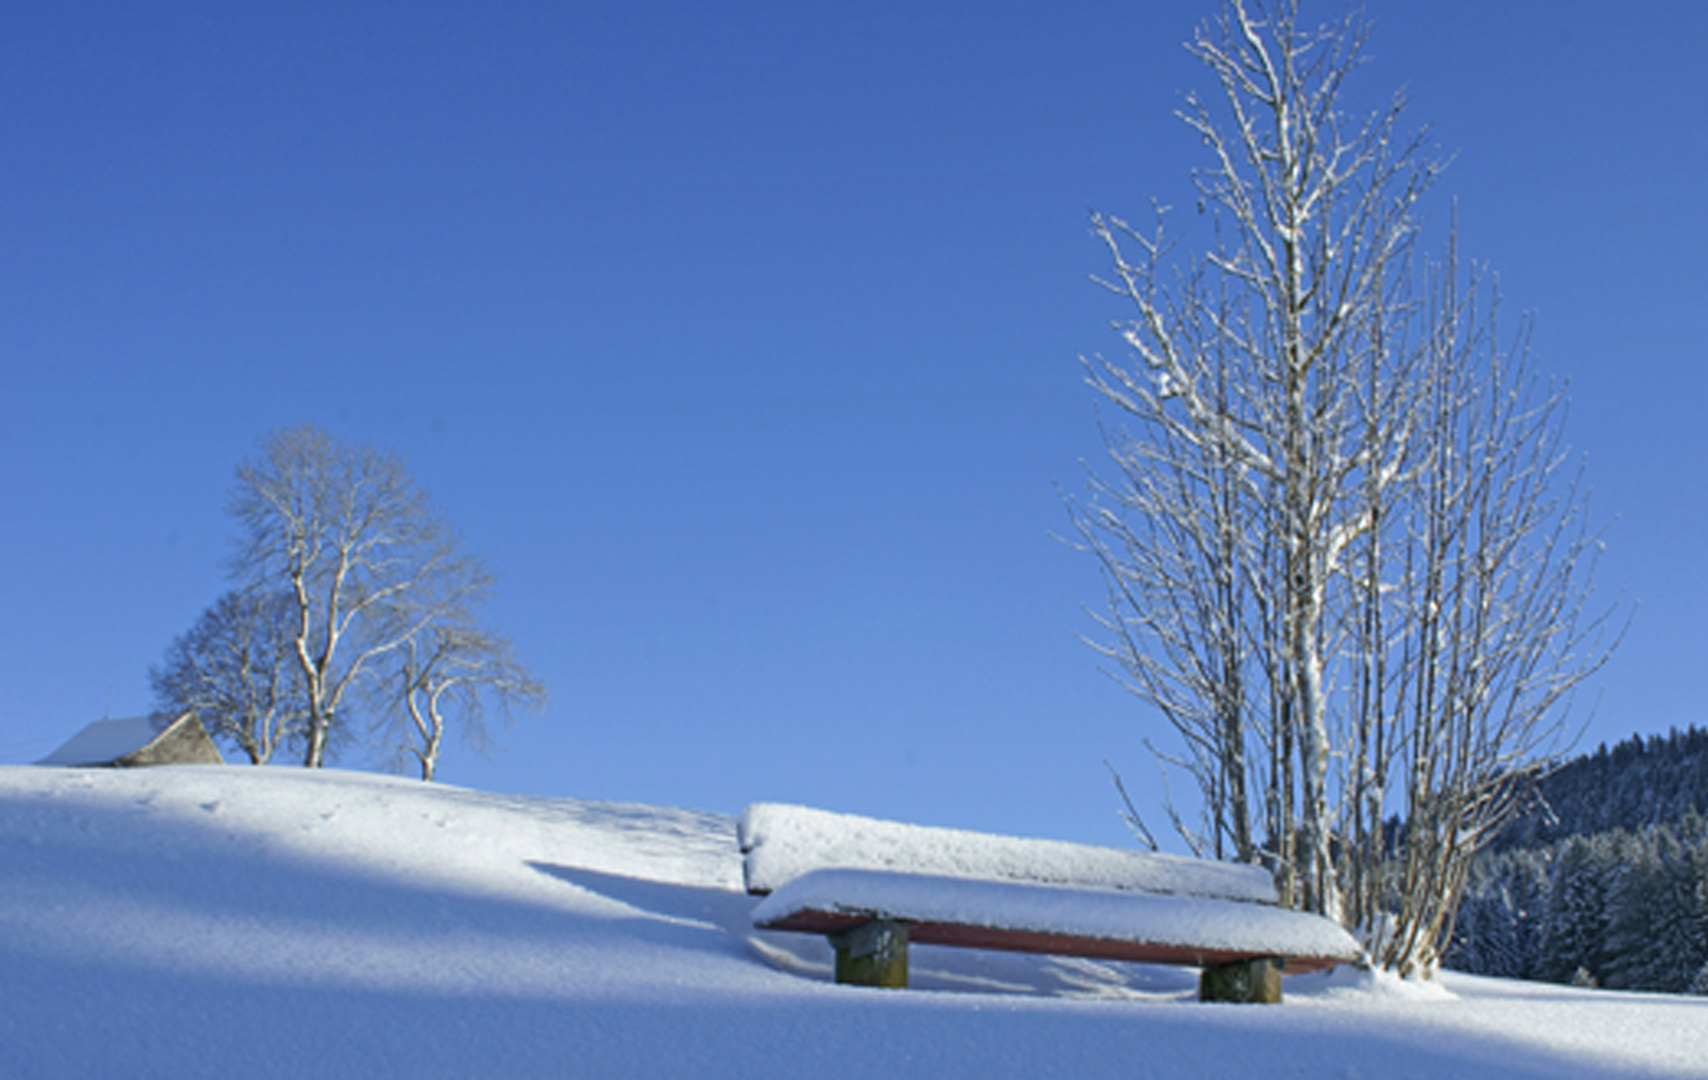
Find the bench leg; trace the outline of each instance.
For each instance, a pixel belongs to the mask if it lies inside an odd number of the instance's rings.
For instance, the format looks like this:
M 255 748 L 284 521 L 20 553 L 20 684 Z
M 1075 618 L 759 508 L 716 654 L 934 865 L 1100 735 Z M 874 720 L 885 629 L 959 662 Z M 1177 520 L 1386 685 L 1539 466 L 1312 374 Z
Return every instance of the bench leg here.
M 1204 968 L 1200 977 L 1199 1000 L 1242 1003 L 1280 1003 L 1282 999 L 1281 972 L 1285 962 L 1279 958 L 1260 958 L 1251 960 Z
M 908 932 L 906 923 L 889 920 L 875 920 L 826 936 L 835 951 L 835 983 L 891 988 L 906 988 L 908 969 L 907 963 Z

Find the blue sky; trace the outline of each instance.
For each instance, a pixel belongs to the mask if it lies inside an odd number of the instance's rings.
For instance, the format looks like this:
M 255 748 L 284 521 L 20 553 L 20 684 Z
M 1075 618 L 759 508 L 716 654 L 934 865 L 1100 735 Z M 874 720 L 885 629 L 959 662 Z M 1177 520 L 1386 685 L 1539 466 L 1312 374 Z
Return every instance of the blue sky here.
M 553 695 L 490 762 L 452 750 L 441 778 L 493 790 L 635 800 L 725 811 L 770 798 L 926 822 L 1115 843 L 1125 839 L 1102 758 L 1117 763 L 1147 810 L 1162 791 L 1141 739 L 1161 732 L 1078 640 L 1101 596 L 1094 568 L 1053 536 L 1069 528 L 1055 485 L 1075 490 L 1100 447 L 1078 356 L 1119 350 L 1088 209 L 1142 217 L 1152 196 L 1184 206 L 1200 149 L 1172 114 L 1183 92 L 1213 85 L 1180 45 L 1215 3 L 782 4 L 7 4 L 0 20 L 0 601 L 0 762 L 35 760 L 91 719 L 148 709 L 147 669 L 222 589 L 232 471 L 268 429 L 307 422 L 402 454 L 468 543 L 504 574 L 491 615 Z M 1534 311 L 1541 368 L 1572 385 L 1571 444 L 1584 455 L 1608 544 L 1599 586 L 1642 604 L 1624 647 L 1593 684 L 1601 703 L 1585 743 L 1708 721 L 1699 683 L 1708 601 L 1703 565 L 1708 213 L 1705 206 L 1708 8 L 1674 3 L 1370 2 L 1377 28 L 1352 95 L 1373 105 L 1405 86 L 1410 116 L 1454 162 L 1426 210 L 1438 227 L 1457 198 L 1463 251 L 1498 270 L 1510 318 Z

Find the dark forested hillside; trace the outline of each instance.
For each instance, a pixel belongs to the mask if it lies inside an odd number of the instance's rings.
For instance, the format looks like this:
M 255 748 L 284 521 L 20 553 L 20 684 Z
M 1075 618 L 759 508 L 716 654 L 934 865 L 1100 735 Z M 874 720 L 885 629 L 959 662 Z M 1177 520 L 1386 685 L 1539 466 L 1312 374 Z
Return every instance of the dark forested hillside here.
M 1675 729 L 1665 736 L 1634 737 L 1608 749 L 1604 743 L 1595 753 L 1574 759 L 1541 780 L 1526 812 L 1514 819 L 1489 847 L 1491 851 L 1542 847 L 1572 836 L 1590 836 L 1618 829 L 1636 833 L 1652 825 L 1680 823 L 1690 812 L 1708 816 L 1708 730 L 1692 727 L 1682 733 Z
M 1536 802 L 1478 857 L 1460 905 L 1447 967 L 1476 973 L 1627 989 L 1708 993 L 1708 779 L 1708 732 L 1692 729 L 1646 740 L 1635 739 L 1575 760 L 1541 781 Z

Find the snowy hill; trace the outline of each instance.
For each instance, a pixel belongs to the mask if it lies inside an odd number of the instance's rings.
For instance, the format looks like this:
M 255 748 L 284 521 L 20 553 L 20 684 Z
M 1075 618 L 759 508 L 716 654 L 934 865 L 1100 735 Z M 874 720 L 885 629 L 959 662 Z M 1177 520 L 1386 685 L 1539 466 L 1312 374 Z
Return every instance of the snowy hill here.
M 751 931 L 733 820 L 717 815 L 633 805 L 501 796 L 362 774 L 240 767 L 186 767 L 125 771 L 0 767 L 0 1077 L 448 1077 L 683 1076 L 706 1077 L 1193 1077 L 1235 1075 L 1511 1077 L 1708 1076 L 1708 1000 L 1593 992 L 1454 976 L 1424 989 L 1347 973 L 1289 979 L 1287 1006 L 1205 1006 L 1192 1001 L 1193 973 L 1174 969 L 916 948 L 913 991 L 877 991 L 829 984 L 829 951 L 819 939 Z

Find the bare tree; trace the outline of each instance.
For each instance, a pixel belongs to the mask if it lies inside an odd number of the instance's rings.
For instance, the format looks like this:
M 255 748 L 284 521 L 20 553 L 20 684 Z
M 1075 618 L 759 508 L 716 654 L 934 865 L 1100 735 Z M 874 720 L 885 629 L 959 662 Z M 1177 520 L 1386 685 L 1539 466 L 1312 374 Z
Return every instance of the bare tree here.
M 1245 472 L 1221 441 L 1203 439 L 1183 425 L 1160 422 L 1148 427 L 1143 438 L 1116 427 L 1102 433 L 1119 479 L 1090 478 L 1096 501 L 1076 516 L 1082 538 L 1102 563 L 1109 592 L 1109 615 L 1100 620 L 1113 641 L 1098 648 L 1123 669 L 1126 686 L 1158 708 L 1181 736 L 1186 752 L 1166 760 L 1186 770 L 1205 794 L 1205 819 L 1197 829 L 1186 825 L 1170 806 L 1176 827 L 1196 854 L 1258 862 L 1246 749 L 1249 737 L 1254 586 L 1263 584 L 1256 565 L 1263 555 L 1246 523 L 1252 504 Z M 1130 373 L 1111 367 L 1093 374 L 1094 383 L 1125 412 L 1170 420 L 1161 403 L 1171 395 L 1135 380 Z M 1213 343 L 1214 338 L 1196 305 L 1168 308 L 1168 319 Z M 1204 386 L 1217 411 L 1230 416 L 1237 405 L 1224 369 Z M 1140 277 L 1153 274 L 1160 247 L 1151 246 L 1146 268 L 1128 268 L 1135 289 Z M 1193 282 L 1186 295 L 1195 296 L 1199 282 Z M 1152 294 L 1156 304 L 1172 301 Z
M 448 728 L 455 725 L 469 745 L 482 752 L 490 748 L 490 734 L 485 721 L 490 712 L 501 724 L 509 725 L 515 707 L 537 709 L 545 703 L 545 688 L 516 661 L 512 643 L 464 618 L 438 620 L 413 637 L 388 660 L 391 670 L 376 684 L 375 719 L 377 732 L 395 749 L 394 766 L 413 759 L 423 780 L 432 781 Z
M 304 694 L 304 765 L 321 766 L 330 736 L 338 729 L 353 687 L 378 674 L 386 659 L 421 642 L 437 622 L 465 620 L 473 599 L 489 588 L 491 576 L 478 561 L 460 552 L 452 529 L 437 516 L 398 458 L 367 447 L 342 446 L 318 428 L 306 426 L 267 436 L 256 459 L 240 466 L 230 510 L 241 528 L 233 573 L 255 588 L 282 590 L 290 597 L 290 635 Z
M 1500 341 L 1494 290 L 1461 284 L 1451 246 L 1425 305 L 1419 341 L 1429 379 L 1415 466 L 1393 485 L 1379 524 L 1365 537 L 1371 566 L 1387 566 L 1360 581 L 1350 608 L 1389 631 L 1365 647 L 1386 668 L 1370 671 L 1355 705 L 1360 739 L 1373 740 L 1382 771 L 1347 777 L 1352 800 L 1369 808 L 1348 822 L 1347 841 L 1356 866 L 1350 914 L 1368 928 L 1376 960 L 1405 974 L 1430 972 L 1448 941 L 1472 857 L 1508 817 L 1527 782 L 1565 749 L 1564 708 L 1574 688 L 1604 663 L 1623 632 L 1610 624 L 1611 608 L 1589 609 L 1600 540 L 1590 529 L 1581 475 L 1565 471 L 1565 395 L 1534 377 L 1525 326 L 1508 348 Z M 1398 791 L 1403 824 L 1397 837 L 1385 838 L 1374 813 L 1390 782 Z M 1390 861 L 1378 856 L 1385 842 L 1396 848 Z
M 1115 477 L 1093 477 L 1091 503 L 1072 508 L 1085 547 L 1099 558 L 1110 595 L 1104 649 L 1132 689 L 1161 712 L 1188 748 L 1180 757 L 1204 795 L 1205 825 L 1188 840 L 1208 852 L 1270 863 L 1287 901 L 1367 929 L 1400 918 L 1383 963 L 1428 967 L 1441 940 L 1438 904 L 1387 910 L 1382 823 L 1400 759 L 1407 820 L 1469 844 L 1502 808 L 1498 779 L 1535 761 L 1563 696 L 1606 656 L 1588 645 L 1600 621 L 1580 619 L 1592 561 L 1578 493 L 1555 483 L 1563 411 L 1498 350 L 1492 316 L 1478 318 L 1472 287 L 1461 290 L 1450 249 L 1446 271 L 1417 269 L 1415 206 L 1440 171 L 1398 127 L 1401 98 L 1366 118 L 1349 118 L 1340 102 L 1369 30 L 1358 12 L 1315 30 L 1299 25 L 1297 0 L 1229 0 L 1219 21 L 1200 30 L 1190 47 L 1221 83 L 1219 109 L 1190 96 L 1180 115 L 1208 148 L 1209 164 L 1194 180 L 1214 234 L 1201 258 L 1177 261 L 1160 212 L 1148 231 L 1096 214 L 1092 225 L 1114 262 L 1108 286 L 1133 312 L 1117 325 L 1136 363 L 1091 362 L 1090 381 L 1125 421 L 1105 431 Z M 1413 884 L 1452 893 L 1464 869 L 1455 853 Z
M 1371 419 L 1359 376 L 1391 299 L 1384 286 L 1412 244 L 1410 209 L 1435 172 L 1416 149 L 1394 139 L 1401 102 L 1360 123 L 1348 123 L 1336 100 L 1367 31 L 1354 17 L 1309 35 L 1299 31 L 1291 2 L 1255 14 L 1237 0 L 1224 13 L 1217 33 L 1201 30 L 1191 48 L 1221 81 L 1227 122 L 1194 96 L 1181 115 L 1211 151 L 1211 166 L 1196 176 L 1200 201 L 1218 212 L 1215 244 L 1174 290 L 1162 280 L 1169 245 L 1160 223 L 1148 234 L 1099 215 L 1092 224 L 1115 260 L 1111 288 L 1130 302 L 1137 316 L 1118 327 L 1141 361 L 1140 371 L 1104 364 L 1092 376 L 1106 397 L 1141 423 L 1142 436 L 1116 454 L 1130 491 L 1172 472 L 1145 512 L 1168 525 L 1145 523 L 1139 529 L 1181 531 L 1192 541 L 1164 574 L 1140 574 L 1153 597 L 1116 602 L 1162 650 L 1126 647 L 1126 656 L 1149 658 L 1185 647 L 1200 675 L 1186 689 L 1204 707 L 1196 714 L 1174 703 L 1163 710 L 1230 754 L 1237 713 L 1251 714 L 1250 694 L 1262 693 L 1267 825 L 1286 889 L 1309 909 L 1339 915 L 1331 832 L 1329 712 L 1330 592 L 1349 545 L 1369 522 L 1359 480 L 1391 475 L 1405 443 L 1363 442 Z M 1396 371 L 1374 389 L 1385 400 L 1407 384 Z M 1235 834 L 1254 832 L 1229 804 Z M 1201 631 L 1204 608 L 1215 612 L 1210 638 Z M 1124 571 L 1111 578 L 1117 591 L 1132 587 Z M 1146 553 L 1151 545 L 1122 544 L 1123 551 Z
M 305 707 L 290 629 L 291 597 L 284 593 L 237 590 L 226 593 L 169 647 L 163 664 L 149 672 L 159 713 L 174 716 L 193 711 L 211 735 L 228 740 L 244 752 L 253 764 L 265 764 L 288 739 L 300 736 Z

